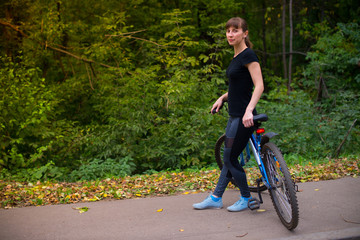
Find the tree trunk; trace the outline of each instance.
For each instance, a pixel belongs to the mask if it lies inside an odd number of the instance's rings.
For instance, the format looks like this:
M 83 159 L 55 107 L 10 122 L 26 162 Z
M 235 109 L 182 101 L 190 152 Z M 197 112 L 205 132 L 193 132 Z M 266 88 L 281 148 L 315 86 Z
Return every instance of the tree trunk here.
M 262 23 L 262 35 L 263 47 L 264 55 L 263 53 L 262 63 L 263 67 L 265 67 L 267 60 L 267 54 L 266 37 L 266 31 L 265 16 L 266 8 L 266 4 L 265 0 L 263 0 L 262 3 L 263 14 Z
M 286 0 L 283 0 L 282 13 L 282 52 L 283 70 L 283 78 L 286 79 L 287 77 L 287 72 L 286 55 Z
M 292 75 L 292 60 L 293 54 L 292 56 L 293 46 L 293 30 L 292 13 L 292 0 L 290 0 L 289 3 L 289 15 L 290 31 L 289 48 L 289 65 L 288 88 L 287 94 L 289 95 L 291 91 Z
M 317 100 L 315 101 L 320 102 L 322 101 L 322 98 L 329 98 L 329 95 L 325 81 L 323 77 L 324 76 L 320 76 L 319 80 L 318 89 Z

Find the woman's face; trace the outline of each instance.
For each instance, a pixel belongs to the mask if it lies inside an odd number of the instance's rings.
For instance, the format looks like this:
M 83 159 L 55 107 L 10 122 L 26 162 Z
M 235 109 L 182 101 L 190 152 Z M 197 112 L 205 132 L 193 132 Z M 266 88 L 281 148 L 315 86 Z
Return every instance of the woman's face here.
M 242 28 L 229 27 L 226 31 L 226 36 L 229 44 L 232 46 L 241 44 L 242 40 L 243 42 L 244 40 L 247 35 L 247 31 L 245 32 L 243 32 Z

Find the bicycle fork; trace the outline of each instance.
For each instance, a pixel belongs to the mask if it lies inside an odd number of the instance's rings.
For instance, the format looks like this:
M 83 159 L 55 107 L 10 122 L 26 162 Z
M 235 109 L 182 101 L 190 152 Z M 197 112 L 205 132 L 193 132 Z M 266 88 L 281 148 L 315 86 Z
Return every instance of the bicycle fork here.
M 262 161 L 261 161 L 259 152 L 260 150 L 260 146 L 256 147 L 254 143 L 256 143 L 256 142 L 252 137 L 250 141 L 249 140 L 250 146 L 254 154 L 255 159 L 257 163 L 262 174 L 262 177 L 256 180 L 257 184 L 257 190 L 259 198 L 260 199 L 254 198 L 252 198 L 248 203 L 248 207 L 252 210 L 259 209 L 261 203 L 262 205 L 263 201 L 261 194 L 260 187 L 260 183 L 263 182 L 265 186 L 269 189 L 270 185 L 268 184 L 266 170 L 265 172 L 264 167 Z M 264 180 L 265 177 L 265 182 Z

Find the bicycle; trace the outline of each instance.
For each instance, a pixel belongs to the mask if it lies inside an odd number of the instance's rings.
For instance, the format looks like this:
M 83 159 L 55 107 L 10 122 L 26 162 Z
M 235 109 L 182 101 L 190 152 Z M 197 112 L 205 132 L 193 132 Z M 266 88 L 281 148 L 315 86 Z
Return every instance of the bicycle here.
M 243 167 L 245 165 L 250 161 L 250 147 L 252 151 L 258 167 L 258 177 L 256 180 L 256 186 L 252 185 L 255 183 L 249 183 L 250 192 L 258 192 L 259 199 L 253 198 L 249 201 L 248 206 L 251 210 L 258 209 L 263 202 L 261 192 L 267 189 L 269 192 L 275 209 L 282 223 L 287 229 L 292 230 L 297 227 L 299 219 L 299 212 L 296 194 L 297 190 L 297 185 L 292 181 L 290 173 L 281 152 L 275 144 L 269 141 L 270 139 L 278 134 L 273 132 L 265 133 L 265 129 L 260 127 L 261 123 L 268 120 L 268 116 L 265 114 L 254 115 L 253 119 L 255 130 L 249 139 L 249 143 L 245 150 L 247 156 L 244 160 L 244 155 L 242 152 L 238 159 Z M 215 145 L 215 158 L 220 169 L 222 169 L 223 164 L 222 155 L 222 151 L 224 147 L 225 137 L 224 133 L 217 141 Z M 233 178 L 231 182 L 236 185 L 236 184 Z

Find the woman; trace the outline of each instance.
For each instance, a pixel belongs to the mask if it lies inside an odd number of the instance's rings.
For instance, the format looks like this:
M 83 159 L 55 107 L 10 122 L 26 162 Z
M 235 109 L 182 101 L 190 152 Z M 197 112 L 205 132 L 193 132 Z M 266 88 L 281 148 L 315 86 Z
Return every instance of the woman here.
M 194 209 L 223 208 L 222 195 L 232 177 L 240 188 L 241 197 L 238 201 L 227 209 L 234 212 L 241 211 L 248 208 L 248 202 L 251 198 L 245 172 L 237 159 L 240 154 L 245 147 L 253 131 L 253 111 L 255 114 L 255 107 L 259 100 L 264 88 L 263 80 L 259 63 L 257 56 L 251 48 L 252 45 L 249 39 L 246 20 L 236 17 L 229 20 L 226 25 L 226 35 L 228 43 L 234 48 L 234 56 L 230 64 L 227 69 L 226 74 L 229 80 L 229 85 L 228 92 L 222 95 L 212 106 L 211 112 L 218 112 L 223 104 L 224 101 L 228 101 L 229 111 L 229 118 L 226 130 L 226 136 L 224 154 L 224 165 L 214 192 L 207 197 L 204 201 L 193 205 Z

